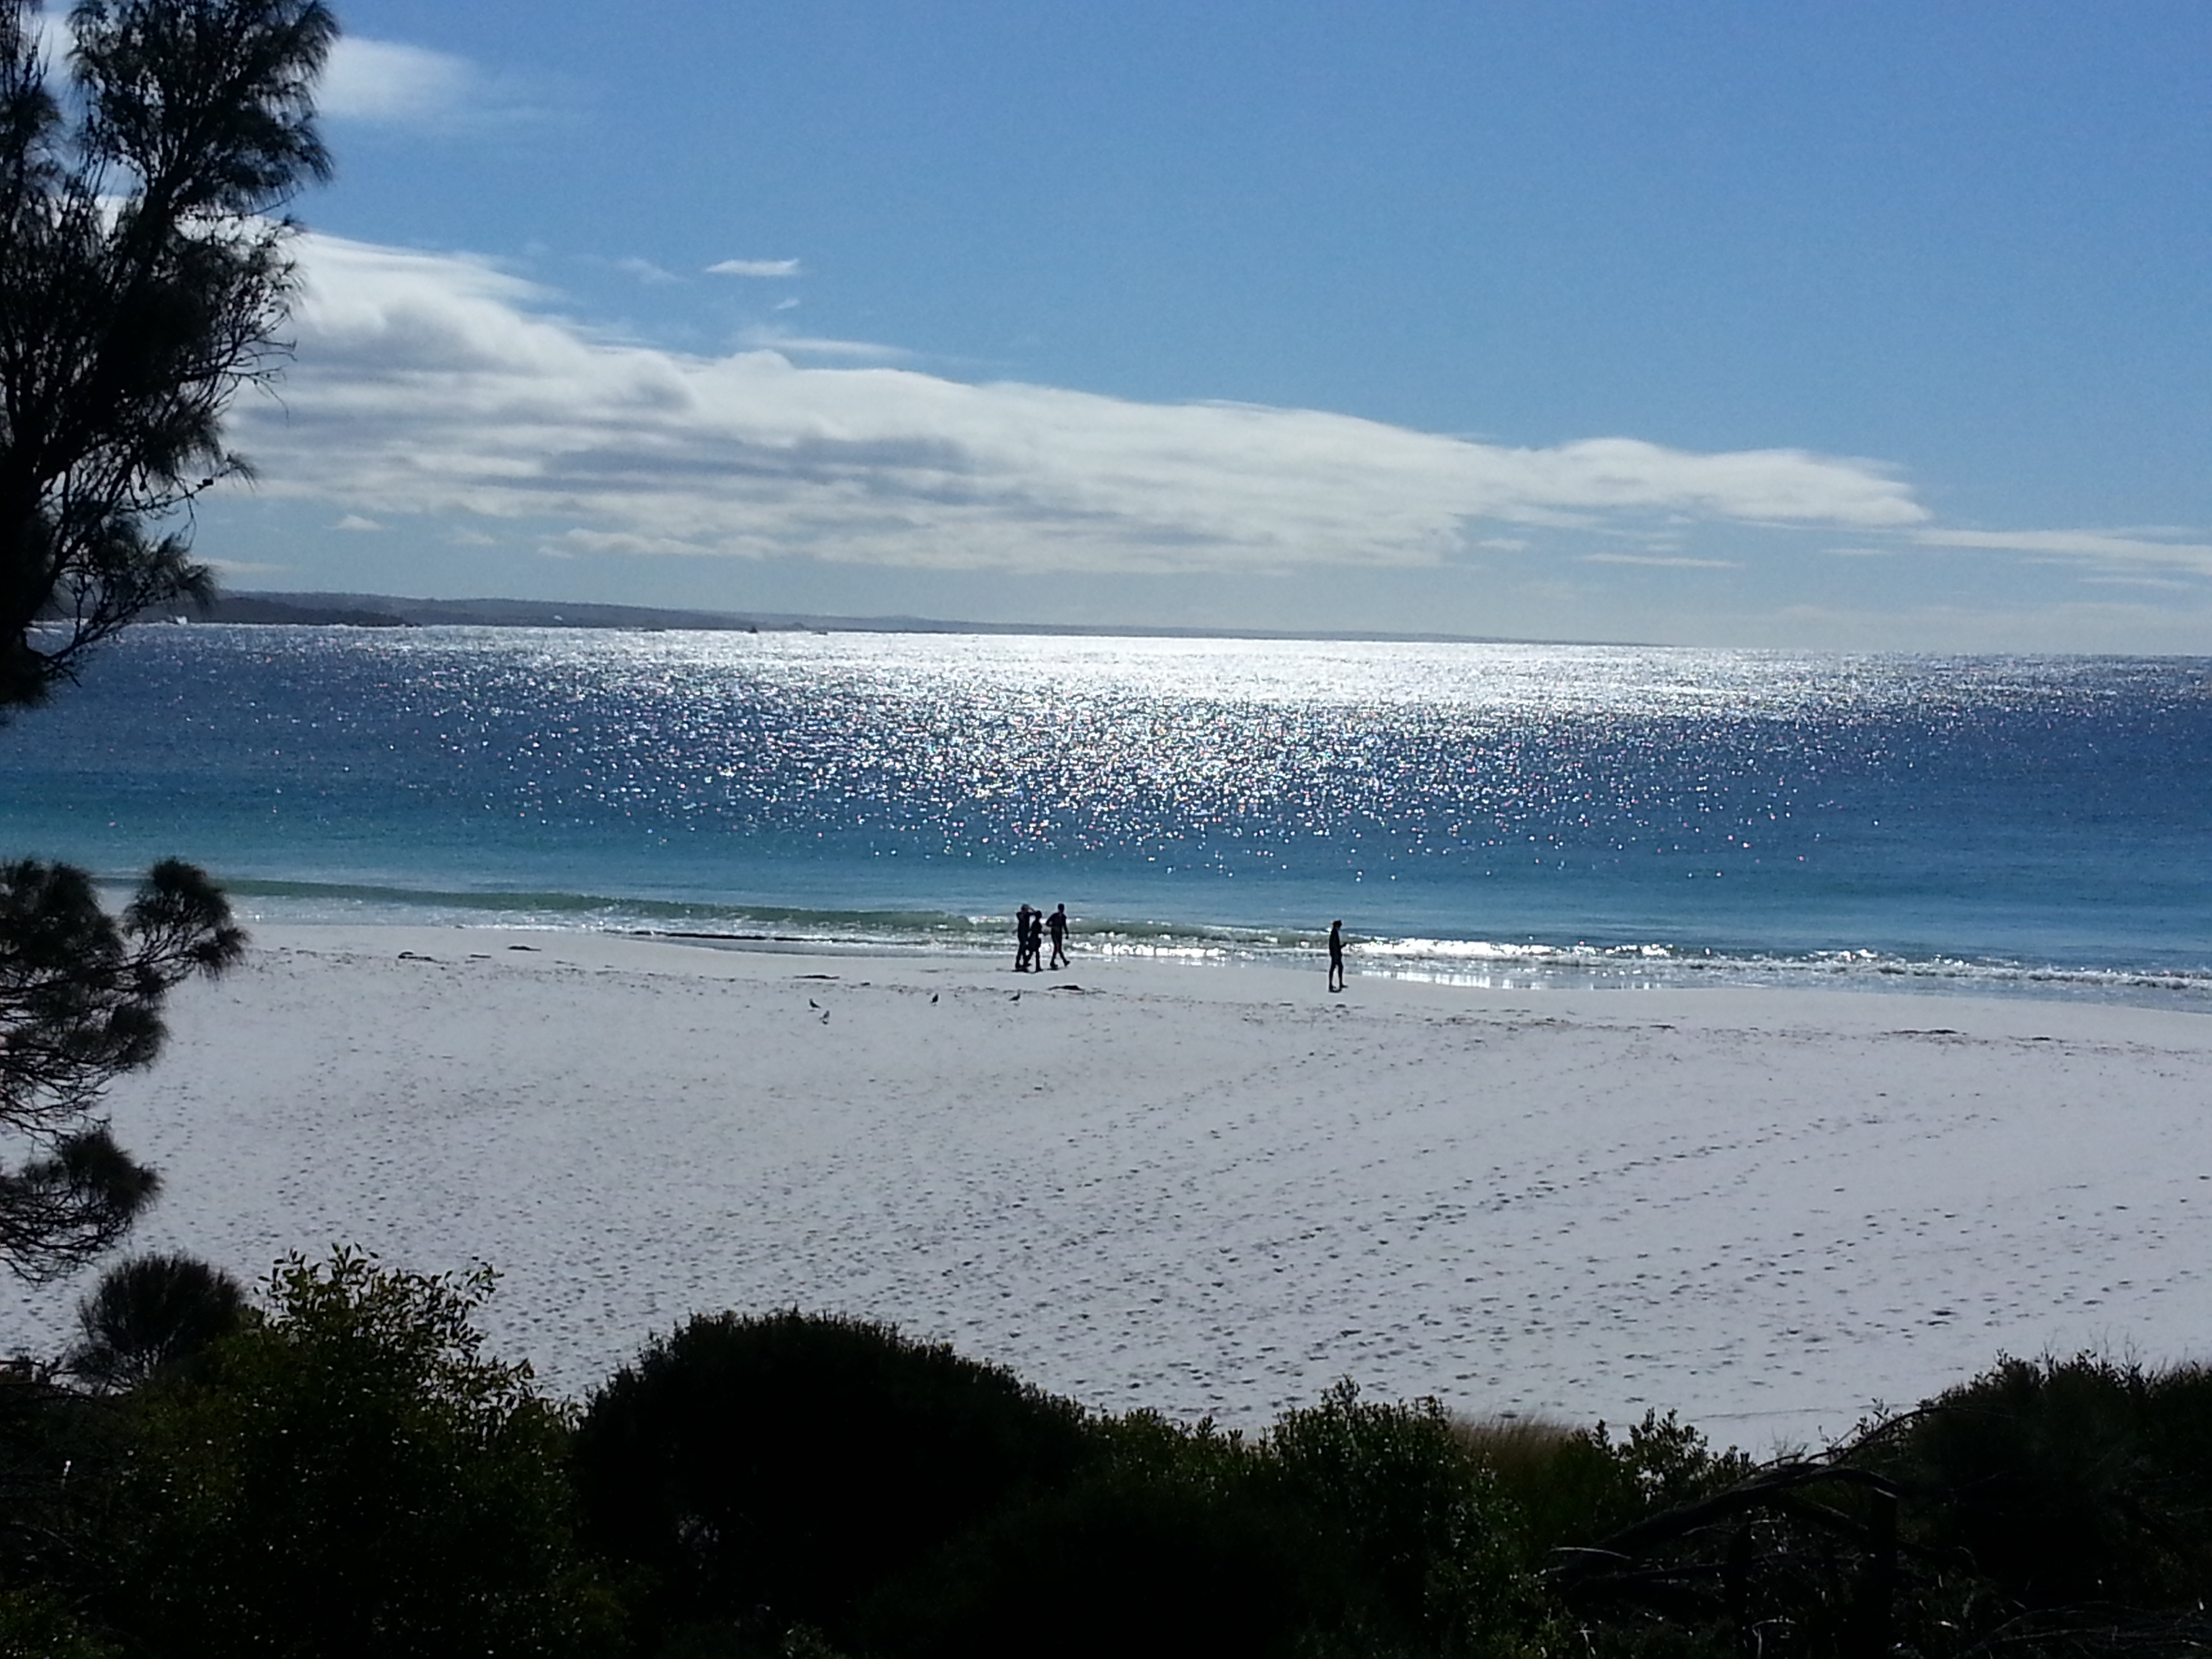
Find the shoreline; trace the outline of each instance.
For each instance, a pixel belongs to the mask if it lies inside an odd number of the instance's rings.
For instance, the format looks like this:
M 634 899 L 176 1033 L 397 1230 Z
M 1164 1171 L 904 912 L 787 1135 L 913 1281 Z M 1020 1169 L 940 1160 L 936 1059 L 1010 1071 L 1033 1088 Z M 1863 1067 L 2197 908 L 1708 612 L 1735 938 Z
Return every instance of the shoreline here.
M 1346 934 L 1354 975 L 1507 992 L 1605 989 L 1772 988 L 2082 1001 L 2212 1014 L 2212 970 L 2196 967 L 2080 965 L 1939 956 L 1908 957 L 1844 947 L 1785 953 L 1702 950 L 1651 943 L 1601 945 L 1353 933 Z M 990 962 L 1010 951 L 1011 918 L 962 913 L 816 912 L 762 906 L 759 925 L 683 927 L 653 924 L 643 914 L 659 907 L 709 911 L 716 907 L 599 900 L 595 921 L 527 910 L 501 917 L 488 895 L 420 915 L 384 914 L 362 918 L 267 916 L 256 911 L 252 883 L 245 884 L 239 910 L 250 932 L 378 930 L 507 931 L 634 939 L 704 949 Z M 1325 929 L 1207 922 L 1131 921 L 1078 916 L 1075 947 L 1088 959 L 1175 961 L 1208 966 L 1299 969 L 1325 950 Z M 130 884 L 112 876 L 102 879 L 119 892 Z
M 793 1306 L 881 1318 L 1094 1405 L 1253 1424 L 1349 1375 L 1379 1395 L 1436 1395 L 1455 1412 L 1612 1421 L 1665 1410 L 1754 1450 L 1842 1433 L 1877 1400 L 1904 1406 L 2013 1353 L 2104 1346 L 2164 1362 L 2196 1357 L 2212 1323 L 2212 1283 L 2193 1233 L 2212 1219 L 2212 1024 L 2190 1013 L 2097 1001 L 1747 987 L 1519 992 L 1360 975 L 1336 998 L 1312 968 L 1079 958 L 1066 974 L 1019 976 L 984 958 L 732 950 L 573 931 L 262 924 L 245 969 L 178 994 L 170 1053 L 112 1096 L 118 1138 L 165 1173 L 167 1194 L 130 1248 L 191 1250 L 252 1279 L 282 1253 L 353 1243 L 426 1271 L 490 1261 L 506 1278 L 486 1316 L 495 1352 L 532 1360 L 555 1391 L 575 1396 L 690 1312 Z M 59 1349 L 88 1279 L 0 1296 L 0 1343 Z

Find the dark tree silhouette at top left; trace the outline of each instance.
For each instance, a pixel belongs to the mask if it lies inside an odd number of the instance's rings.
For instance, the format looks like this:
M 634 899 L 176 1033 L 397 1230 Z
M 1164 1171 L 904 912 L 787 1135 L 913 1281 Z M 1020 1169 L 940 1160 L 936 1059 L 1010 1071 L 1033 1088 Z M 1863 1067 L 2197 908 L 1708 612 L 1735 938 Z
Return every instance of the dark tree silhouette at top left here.
M 149 608 L 211 596 L 211 573 L 190 557 L 189 507 L 200 493 L 250 469 L 223 441 L 222 416 L 239 388 L 274 374 L 295 282 L 289 248 L 298 228 L 283 211 L 303 185 L 328 177 L 331 161 L 316 131 L 312 92 L 337 29 L 321 0 L 82 0 L 69 15 L 68 80 L 58 95 L 33 4 L 0 0 L 0 710 L 38 702 L 77 672 L 86 653 Z
M 190 556 L 191 507 L 201 492 L 250 470 L 224 441 L 223 416 L 240 387 L 271 378 L 289 349 L 280 337 L 295 288 L 289 203 L 331 169 L 315 125 L 313 92 L 338 28 L 323 0 L 81 0 L 52 32 L 32 0 L 0 0 L 0 720 L 78 677 L 88 654 L 147 610 L 211 595 L 211 573 Z M 158 1178 L 118 1147 L 99 1109 L 110 1080 L 152 1064 L 162 1044 L 165 995 L 189 975 L 218 973 L 239 960 L 245 941 L 220 890 L 195 866 L 172 860 L 156 865 L 118 915 L 108 915 L 83 870 L 26 858 L 0 864 L 0 1261 L 36 1279 L 62 1274 L 115 1245 L 159 1188 Z M 51 60 L 49 40 L 65 43 L 64 63 Z

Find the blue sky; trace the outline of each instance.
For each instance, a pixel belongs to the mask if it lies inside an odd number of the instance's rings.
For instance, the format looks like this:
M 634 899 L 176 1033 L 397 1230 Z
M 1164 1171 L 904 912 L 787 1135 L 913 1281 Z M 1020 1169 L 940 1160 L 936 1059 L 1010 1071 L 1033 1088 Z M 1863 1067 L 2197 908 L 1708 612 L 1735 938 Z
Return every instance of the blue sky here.
M 238 586 L 521 595 L 766 610 L 1881 648 L 2212 650 L 2212 8 L 2179 3 L 1295 3 L 568 4 L 361 0 L 325 92 L 338 182 L 301 202 L 307 289 L 282 400 L 243 400 L 238 431 L 262 482 L 203 513 L 198 543 Z

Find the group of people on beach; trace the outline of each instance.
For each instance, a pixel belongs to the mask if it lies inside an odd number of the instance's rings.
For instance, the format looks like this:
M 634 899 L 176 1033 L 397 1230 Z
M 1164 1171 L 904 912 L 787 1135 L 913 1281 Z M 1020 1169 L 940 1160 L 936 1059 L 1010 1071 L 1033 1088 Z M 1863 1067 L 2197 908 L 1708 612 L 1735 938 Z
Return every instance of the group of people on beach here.
M 1069 923 L 1064 902 L 1049 914 L 1024 902 L 1016 915 L 1017 949 L 1015 972 L 1058 971 L 1066 966 Z M 1340 994 L 1345 988 L 1345 945 L 1340 919 L 1332 921 L 1328 941 L 1329 992 Z M 1050 942 L 1049 968 L 1042 961 L 1047 938 Z
M 1048 915 L 1024 902 L 1017 915 L 1017 956 L 1014 966 L 1017 972 L 1056 971 L 1068 965 L 1066 945 L 1069 926 L 1064 902 Z M 1047 936 L 1052 943 L 1049 969 L 1042 963 Z

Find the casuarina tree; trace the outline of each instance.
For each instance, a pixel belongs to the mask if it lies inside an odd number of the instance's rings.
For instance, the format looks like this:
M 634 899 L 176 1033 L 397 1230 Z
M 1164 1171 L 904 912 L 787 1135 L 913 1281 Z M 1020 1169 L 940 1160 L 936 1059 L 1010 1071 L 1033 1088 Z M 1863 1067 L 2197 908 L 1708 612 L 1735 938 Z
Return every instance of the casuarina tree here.
M 190 557 L 190 507 L 202 492 L 247 467 L 224 443 L 222 417 L 238 390 L 275 372 L 295 283 L 288 203 L 330 172 L 311 97 L 337 27 L 322 0 L 82 0 L 51 29 L 33 0 L 0 0 L 0 716 L 40 702 L 79 672 L 86 654 L 147 609 L 210 593 L 210 573 Z M 115 1244 L 157 1188 L 156 1178 L 117 1147 L 97 1109 L 108 1080 L 151 1064 L 161 1044 L 163 998 L 183 978 L 228 967 L 244 946 L 221 892 L 191 865 L 160 863 L 119 916 L 110 916 L 82 871 L 29 860 L 0 865 L 0 1261 L 28 1278 L 62 1273 Z
M 104 911 L 90 878 L 70 866 L 22 860 L 0 866 L 0 1128 L 18 1157 L 0 1163 L 0 1257 L 20 1276 L 41 1279 L 65 1273 L 116 1244 L 158 1189 L 158 1179 L 118 1148 L 97 1112 L 101 1090 L 114 1075 L 151 1066 L 165 1036 L 160 1010 L 167 991 L 193 973 L 218 973 L 239 959 L 245 943 L 222 895 L 198 870 L 173 860 L 156 866 L 118 921 Z
M 337 30 L 321 0 L 80 0 L 68 15 L 67 79 L 58 90 L 36 7 L 27 0 L 0 0 L 0 710 L 36 702 L 77 671 L 86 653 L 149 607 L 209 595 L 210 573 L 189 557 L 188 510 L 199 493 L 248 469 L 223 441 L 222 417 L 240 387 L 272 374 L 295 283 L 286 204 L 331 167 L 313 123 L 313 87 Z

